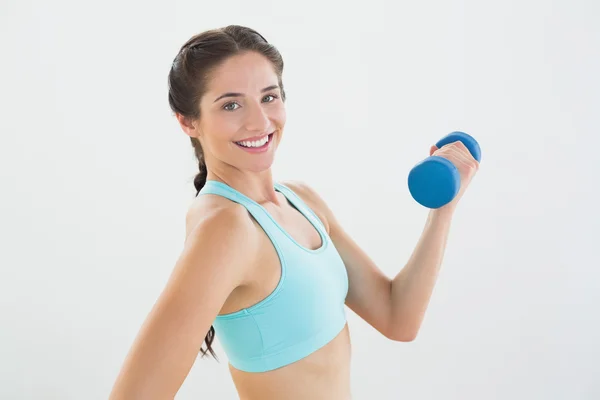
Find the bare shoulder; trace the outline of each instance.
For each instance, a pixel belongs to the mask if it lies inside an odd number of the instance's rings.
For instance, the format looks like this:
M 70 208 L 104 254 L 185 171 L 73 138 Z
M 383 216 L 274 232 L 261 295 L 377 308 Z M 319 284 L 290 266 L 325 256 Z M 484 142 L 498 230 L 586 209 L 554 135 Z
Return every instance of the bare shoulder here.
M 232 223 L 239 225 L 238 228 L 243 228 L 249 221 L 247 217 L 247 213 L 244 207 L 221 196 L 209 194 L 196 197 L 189 207 L 185 216 L 186 228 L 186 239 L 193 232 L 200 228 L 205 224 L 211 221 L 216 222 L 225 218 L 224 222 Z
M 227 248 L 227 253 L 246 253 L 246 257 L 256 248 L 256 230 L 252 221 L 244 207 L 220 196 L 206 195 L 199 198 L 189 207 L 186 216 L 186 242 L 193 248 L 211 247 L 212 252 L 221 247 L 235 244 L 235 246 Z M 216 250 L 216 254 L 222 253 Z
M 281 181 L 281 184 L 287 187 L 297 194 L 317 215 L 323 222 L 328 233 L 335 222 L 335 218 L 332 211 L 322 196 L 311 186 L 305 182 L 296 180 Z
M 202 195 L 190 207 L 186 215 L 186 236 L 184 248 L 184 254 L 192 259 L 202 259 L 203 268 L 217 268 L 219 274 L 227 275 L 235 279 L 232 291 L 236 287 L 245 284 L 254 262 L 259 257 L 260 241 L 255 224 L 245 208 L 239 204 L 217 195 Z
M 153 398 L 174 398 L 195 360 L 212 323 L 232 291 L 243 283 L 254 254 L 258 254 L 256 231 L 244 208 L 213 199 L 198 199 L 186 216 L 187 233 L 183 249 L 163 290 L 146 319 L 127 356 L 111 393 L 110 399 Z

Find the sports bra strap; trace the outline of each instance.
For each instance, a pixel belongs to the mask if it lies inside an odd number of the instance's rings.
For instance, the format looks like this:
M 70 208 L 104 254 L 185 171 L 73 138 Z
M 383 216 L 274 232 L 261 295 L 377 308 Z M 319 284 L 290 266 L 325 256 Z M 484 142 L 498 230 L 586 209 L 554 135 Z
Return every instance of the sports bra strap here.
M 279 191 L 293 204 L 295 208 L 299 210 L 305 217 L 310 219 L 313 224 L 317 229 L 321 229 L 323 235 L 327 235 L 326 228 L 321 220 L 314 212 L 296 193 L 286 186 L 280 183 L 275 183 L 275 188 Z
M 208 180 L 205 185 L 200 191 L 199 195 L 206 194 L 213 194 L 220 195 L 244 206 L 268 234 L 274 233 L 270 229 L 280 230 L 285 232 L 267 211 L 264 207 L 235 189 L 221 182 L 213 180 Z M 292 205 L 311 222 L 314 227 L 319 231 L 324 241 L 327 237 L 327 231 L 322 221 L 298 195 L 285 185 L 275 182 L 274 186 L 277 191 L 281 192 Z
M 262 206 L 243 194 L 227 185 L 218 181 L 212 180 L 208 180 L 198 195 L 209 194 L 214 194 L 222 196 L 243 206 L 247 209 L 260 225 L 265 229 L 274 225 L 274 222 L 271 217 Z

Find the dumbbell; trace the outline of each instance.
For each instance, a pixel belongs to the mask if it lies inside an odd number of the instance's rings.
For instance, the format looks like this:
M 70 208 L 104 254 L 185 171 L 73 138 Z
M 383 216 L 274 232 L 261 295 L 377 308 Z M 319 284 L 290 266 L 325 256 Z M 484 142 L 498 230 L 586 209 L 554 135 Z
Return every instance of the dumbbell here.
M 409 190 L 413 198 L 420 204 L 428 208 L 434 209 L 439 208 L 452 201 L 459 191 L 461 181 L 459 172 L 455 165 L 447 159 L 436 155 L 427 158 L 415 165 L 411 170 L 408 177 L 408 184 Z M 435 145 L 440 148 L 447 144 L 460 141 L 467 147 L 474 159 L 481 161 L 481 151 L 478 143 L 473 137 L 463 132 L 455 131 L 440 139 Z

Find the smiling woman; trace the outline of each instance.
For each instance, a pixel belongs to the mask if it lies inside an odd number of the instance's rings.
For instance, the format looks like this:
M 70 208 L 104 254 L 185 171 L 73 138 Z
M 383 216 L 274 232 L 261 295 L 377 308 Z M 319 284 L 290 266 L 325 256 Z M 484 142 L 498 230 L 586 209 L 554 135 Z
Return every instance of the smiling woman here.
M 325 202 L 307 184 L 274 182 L 271 167 L 286 124 L 285 97 L 282 80 L 283 60 L 277 49 L 251 28 L 230 26 L 197 34 L 184 44 L 175 58 L 169 76 L 169 103 L 184 133 L 189 136 L 198 160 L 199 171 L 194 181 L 197 195 L 187 214 L 186 244 L 169 280 L 133 344 L 115 384 L 110 399 L 163 399 L 175 396 L 199 353 L 216 355 L 211 347 L 216 333 L 229 360 L 229 368 L 240 398 L 249 400 L 294 399 L 350 400 L 350 340 L 344 306 L 348 306 L 387 338 L 397 341 L 410 341 L 415 337 L 431 294 L 441 260 L 451 216 L 457 200 L 431 213 L 418 246 L 406 267 L 391 281 L 345 232 Z M 477 165 L 461 147 L 446 146 L 437 154 L 456 162 L 464 184 L 469 182 Z
M 234 165 L 232 157 L 240 158 L 240 153 L 232 150 L 237 149 L 252 154 L 263 153 L 261 157 L 243 158 L 239 168 L 261 171 L 269 167 L 273 160 L 275 148 L 285 125 L 285 94 L 282 81 L 283 61 L 280 53 L 257 32 L 245 27 L 231 26 L 220 30 L 208 31 L 194 37 L 184 44 L 174 62 L 169 78 L 169 102 L 184 130 L 190 137 L 199 161 L 199 173 L 195 181 L 196 190 L 202 189 L 207 174 L 204 146 L 214 148 L 214 156 L 227 165 Z M 256 149 L 254 142 L 262 140 L 266 137 L 268 141 L 266 146 Z

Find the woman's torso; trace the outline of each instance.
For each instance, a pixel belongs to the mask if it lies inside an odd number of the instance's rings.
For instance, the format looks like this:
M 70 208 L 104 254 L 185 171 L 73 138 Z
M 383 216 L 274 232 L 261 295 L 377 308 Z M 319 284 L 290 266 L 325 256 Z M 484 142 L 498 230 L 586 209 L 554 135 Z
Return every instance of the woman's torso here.
M 339 335 L 325 346 L 301 360 L 283 367 L 279 369 L 262 373 L 249 373 L 237 370 L 229 364 L 230 372 L 241 400 L 343 400 L 351 400 L 350 383 L 350 339 L 347 325 Z
M 300 360 L 266 372 L 245 372 L 229 364 L 229 369 L 240 398 L 245 400 L 296 399 L 350 400 L 350 355 L 351 345 L 348 326 L 344 325 L 343 329 L 329 342 Z M 220 315 L 233 313 L 259 303 L 273 293 L 280 280 L 282 270 L 279 256 L 271 240 L 257 221 L 253 219 L 260 248 L 257 259 L 249 261 L 247 277 L 242 285 L 235 289 L 229 296 L 221 310 Z M 323 245 L 321 235 L 302 213 L 288 203 L 282 194 L 278 193 L 281 198 L 281 206 L 277 208 L 266 205 L 265 209 L 283 230 L 302 246 L 309 249 L 317 249 Z M 242 207 L 238 204 L 231 204 L 230 200 L 216 196 L 211 196 L 202 207 L 221 206 Z M 323 222 L 322 216 L 307 200 L 302 199 Z M 249 213 L 248 218 L 253 218 Z

